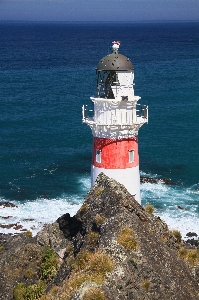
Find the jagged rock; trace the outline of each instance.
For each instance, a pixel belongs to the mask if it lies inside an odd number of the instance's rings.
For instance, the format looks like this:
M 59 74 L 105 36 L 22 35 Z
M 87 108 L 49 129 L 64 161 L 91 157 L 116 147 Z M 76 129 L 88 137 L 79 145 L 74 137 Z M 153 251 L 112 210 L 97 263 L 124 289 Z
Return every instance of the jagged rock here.
M 6 270 L 10 270 L 19 266 L 26 268 L 31 264 L 36 261 L 26 260 L 27 266 L 23 264 L 24 248 L 28 244 L 39 256 L 42 249 L 46 246 L 51 247 L 59 257 L 61 265 L 56 275 L 47 286 L 45 300 L 56 299 L 67 299 L 69 293 L 72 300 L 86 299 L 84 294 L 90 291 L 103 294 L 104 299 L 116 300 L 123 299 L 145 299 L 152 300 L 159 299 L 186 300 L 199 299 L 198 293 L 199 273 L 198 268 L 193 269 L 189 264 L 178 257 L 177 252 L 181 246 L 168 229 L 167 225 L 156 217 L 146 212 L 127 191 L 124 186 L 102 174 L 100 174 L 95 185 L 89 192 L 85 199 L 84 203 L 73 218 L 67 213 L 58 219 L 55 223 L 47 225 L 35 238 L 29 239 L 23 235 L 16 237 L 6 237 L 3 243 L 3 235 L 0 243 L 6 247 L 6 251 L 1 251 L 0 258 L 0 271 L 2 282 L 0 289 L 0 299 L 7 300 L 12 298 L 12 290 L 16 283 L 21 281 L 25 282 L 22 268 L 18 278 L 16 273 L 14 279 L 6 278 Z M 100 262 L 93 267 L 92 263 L 97 255 L 101 259 L 101 263 L 107 262 L 100 274 L 100 281 L 98 272 L 102 269 Z M 86 275 L 84 280 L 75 287 L 70 283 L 80 276 Z M 37 283 L 38 278 L 31 278 L 27 283 Z M 15 262 L 9 261 L 12 256 L 16 258 Z M 93 271 L 95 276 L 91 276 Z
M 14 207 L 12 208 L 16 207 L 17 209 L 17 206 L 12 203 L 3 201 L 1 203 L 0 201 L 0 206 L 7 207 Z
M 169 184 L 169 185 L 173 184 L 171 180 L 172 179 L 166 178 L 155 178 L 140 176 L 140 182 L 143 183 L 157 183 L 161 182 L 159 183 Z
M 193 236 L 197 237 L 197 234 L 194 232 L 189 232 L 185 235 L 188 237 L 195 237 Z

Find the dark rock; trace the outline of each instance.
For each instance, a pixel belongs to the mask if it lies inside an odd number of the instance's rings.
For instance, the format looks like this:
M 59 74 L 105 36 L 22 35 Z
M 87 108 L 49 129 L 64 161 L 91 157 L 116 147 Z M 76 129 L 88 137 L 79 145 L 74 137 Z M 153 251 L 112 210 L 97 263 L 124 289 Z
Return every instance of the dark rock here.
M 169 184 L 169 185 L 173 184 L 171 180 L 172 179 L 166 178 L 155 178 L 140 176 L 140 182 L 143 183 L 157 183 L 161 182 L 159 183 Z
M 184 208 L 179 205 L 177 207 L 178 209 L 187 210 L 187 208 Z
M 197 234 L 194 232 L 189 232 L 185 235 L 188 237 L 195 237 L 193 236 L 197 237 Z
M 199 240 L 191 239 L 187 239 L 189 240 L 186 240 L 185 244 L 189 244 L 195 247 L 198 247 L 199 245 Z
M 17 207 L 19 207 L 13 204 L 14 203 L 6 202 L 0 202 L 0 206 L 7 207 L 14 207 L 12 208 Z
M 11 216 L 1 216 L 0 218 L 4 219 L 8 219 L 13 217 Z

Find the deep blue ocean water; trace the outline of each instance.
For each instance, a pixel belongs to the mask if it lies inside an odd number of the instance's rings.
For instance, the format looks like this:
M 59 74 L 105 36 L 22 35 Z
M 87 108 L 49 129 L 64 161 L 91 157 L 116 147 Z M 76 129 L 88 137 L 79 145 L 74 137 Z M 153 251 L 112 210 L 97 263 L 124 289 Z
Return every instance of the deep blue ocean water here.
M 81 123 L 81 105 L 90 103 L 90 97 L 96 93 L 96 82 L 95 69 L 100 59 L 111 51 L 110 47 L 113 40 L 121 40 L 120 52 L 130 58 L 135 68 L 135 94 L 142 97 L 140 103 L 149 105 L 149 123 L 140 129 L 139 137 L 140 170 L 142 175 L 161 178 L 170 178 L 174 185 L 154 184 L 141 184 L 142 204 L 150 203 L 155 206 L 155 213 L 168 223 L 171 228 L 180 229 L 183 234 L 188 231 L 194 231 L 199 234 L 199 34 L 199 22 L 191 23 L 106 23 L 102 24 L 88 23 L 0 23 L 0 201 L 12 201 L 18 208 L 0 208 L 0 224 L 19 222 L 26 228 L 36 229 L 44 223 L 51 222 L 65 212 L 74 213 L 81 204 L 90 186 L 90 174 L 92 139 L 91 130 Z M 0 228 L 0 232 L 9 232 L 5 230 Z M 29 222 L 25 219 L 35 219 Z M 178 205 L 185 209 L 179 209 Z

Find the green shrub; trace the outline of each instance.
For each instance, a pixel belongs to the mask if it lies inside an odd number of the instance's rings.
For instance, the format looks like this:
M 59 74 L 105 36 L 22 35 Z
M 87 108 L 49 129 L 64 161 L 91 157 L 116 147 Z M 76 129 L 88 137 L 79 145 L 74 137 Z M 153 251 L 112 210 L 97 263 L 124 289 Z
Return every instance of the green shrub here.
M 56 253 L 51 249 L 51 248 L 47 247 L 43 250 L 42 255 L 42 259 L 40 265 L 40 269 L 39 274 L 41 279 L 44 280 L 48 281 L 52 279 L 56 274 L 58 269 L 58 261 Z
M 24 283 L 21 283 L 17 284 L 13 290 L 13 298 L 16 300 L 37 300 L 43 294 L 44 294 L 45 289 L 45 285 L 43 282 L 39 284 L 36 284 L 27 286 L 26 287 Z

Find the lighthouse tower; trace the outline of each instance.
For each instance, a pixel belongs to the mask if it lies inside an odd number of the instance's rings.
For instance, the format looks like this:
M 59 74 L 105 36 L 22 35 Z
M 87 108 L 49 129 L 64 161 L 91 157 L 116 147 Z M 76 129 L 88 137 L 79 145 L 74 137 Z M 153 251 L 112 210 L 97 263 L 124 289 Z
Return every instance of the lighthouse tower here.
M 100 60 L 96 69 L 97 77 L 97 96 L 90 98 L 93 104 L 91 109 L 87 106 L 83 106 L 82 110 L 83 118 L 83 123 L 85 123 L 92 129 L 93 139 L 92 164 L 91 169 L 91 185 L 93 186 L 97 177 L 101 172 L 123 184 L 139 203 L 141 202 L 140 195 L 140 181 L 139 166 L 138 143 L 138 133 L 139 129 L 144 123 L 148 122 L 148 107 L 137 103 L 140 97 L 134 95 L 134 68 L 130 60 L 125 56 L 118 53 L 120 42 L 113 42 L 112 53 L 104 57 Z

